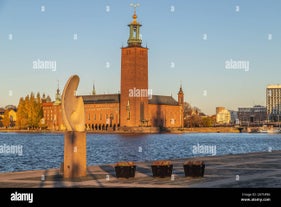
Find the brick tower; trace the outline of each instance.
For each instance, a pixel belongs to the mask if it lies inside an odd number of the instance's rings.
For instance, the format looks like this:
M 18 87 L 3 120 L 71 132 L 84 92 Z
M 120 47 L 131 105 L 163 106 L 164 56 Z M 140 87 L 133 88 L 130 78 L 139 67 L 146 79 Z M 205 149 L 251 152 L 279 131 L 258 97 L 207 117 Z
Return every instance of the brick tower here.
M 181 127 L 184 127 L 184 94 L 182 89 L 182 85 L 181 84 L 178 94 L 178 104 L 181 106 L 180 111 L 180 123 Z
M 123 127 L 125 126 L 130 127 L 146 126 L 148 122 L 148 98 L 151 97 L 151 92 L 148 88 L 148 48 L 142 47 L 142 42 L 140 34 L 140 30 L 141 24 L 137 21 L 136 8 L 136 4 L 135 6 L 134 13 L 132 22 L 128 25 L 130 30 L 129 36 L 128 43 L 127 47 L 121 47 L 121 84 L 120 107 L 120 126 Z

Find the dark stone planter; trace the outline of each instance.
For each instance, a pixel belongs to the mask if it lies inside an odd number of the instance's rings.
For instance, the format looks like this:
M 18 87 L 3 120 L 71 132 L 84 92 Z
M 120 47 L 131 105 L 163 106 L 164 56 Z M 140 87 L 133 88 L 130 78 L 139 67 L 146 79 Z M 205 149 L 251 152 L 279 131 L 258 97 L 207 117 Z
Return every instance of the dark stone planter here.
M 173 165 L 151 165 L 153 177 L 159 177 L 163 178 L 166 177 L 170 177 L 172 174 L 173 169 Z
M 183 165 L 186 178 L 187 177 L 202 177 L 204 176 L 205 164 L 203 163 L 199 164 L 201 165 L 190 163 L 192 164 L 185 164 Z
M 117 179 L 118 178 L 126 178 L 135 177 L 136 165 L 132 166 L 115 166 L 115 171 Z

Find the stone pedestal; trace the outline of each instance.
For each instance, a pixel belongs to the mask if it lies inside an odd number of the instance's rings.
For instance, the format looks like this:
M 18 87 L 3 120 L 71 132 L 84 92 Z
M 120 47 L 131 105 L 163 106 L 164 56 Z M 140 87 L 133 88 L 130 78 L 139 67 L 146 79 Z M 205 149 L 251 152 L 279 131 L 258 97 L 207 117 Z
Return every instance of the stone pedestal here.
M 86 132 L 68 131 L 69 132 L 65 132 L 64 139 L 64 164 L 63 169 L 64 167 L 63 174 L 64 178 L 73 178 L 86 176 L 87 163 L 86 156 Z

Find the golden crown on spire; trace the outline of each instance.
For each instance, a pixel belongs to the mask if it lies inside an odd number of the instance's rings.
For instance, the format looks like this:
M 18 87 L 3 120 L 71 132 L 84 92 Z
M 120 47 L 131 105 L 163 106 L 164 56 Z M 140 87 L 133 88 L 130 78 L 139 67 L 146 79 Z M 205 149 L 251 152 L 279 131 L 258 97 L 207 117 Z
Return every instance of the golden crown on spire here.
M 136 9 L 136 8 L 140 6 L 140 4 L 139 3 L 133 4 L 135 3 L 131 3 L 130 6 L 133 7 L 134 7 L 134 13 L 132 17 L 133 17 L 133 22 L 131 23 L 137 23 L 136 18 L 137 20 Z

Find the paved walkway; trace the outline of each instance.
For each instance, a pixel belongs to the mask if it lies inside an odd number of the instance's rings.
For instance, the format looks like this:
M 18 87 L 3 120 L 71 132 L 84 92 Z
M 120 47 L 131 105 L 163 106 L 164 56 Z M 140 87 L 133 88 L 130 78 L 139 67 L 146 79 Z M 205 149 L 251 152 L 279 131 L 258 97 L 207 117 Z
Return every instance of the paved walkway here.
M 0 173 L 0 188 L 54 188 L 73 187 L 86 188 L 90 187 L 103 188 L 188 188 L 281 188 L 281 151 L 273 151 L 271 152 L 264 152 L 234 155 L 215 156 L 203 157 L 199 159 L 205 161 L 205 173 L 203 178 L 193 178 L 184 176 L 183 162 L 190 159 L 180 159 L 172 161 L 174 166 L 173 171 L 174 179 L 169 178 L 156 178 L 152 176 L 151 166 L 149 162 L 145 163 L 137 163 L 136 173 L 134 178 L 116 178 L 114 168 L 114 164 L 88 167 L 88 175 L 84 178 L 73 180 L 67 180 L 62 178 L 58 169 L 53 169 L 6 173 Z M 45 176 L 45 181 L 40 180 L 43 173 Z

